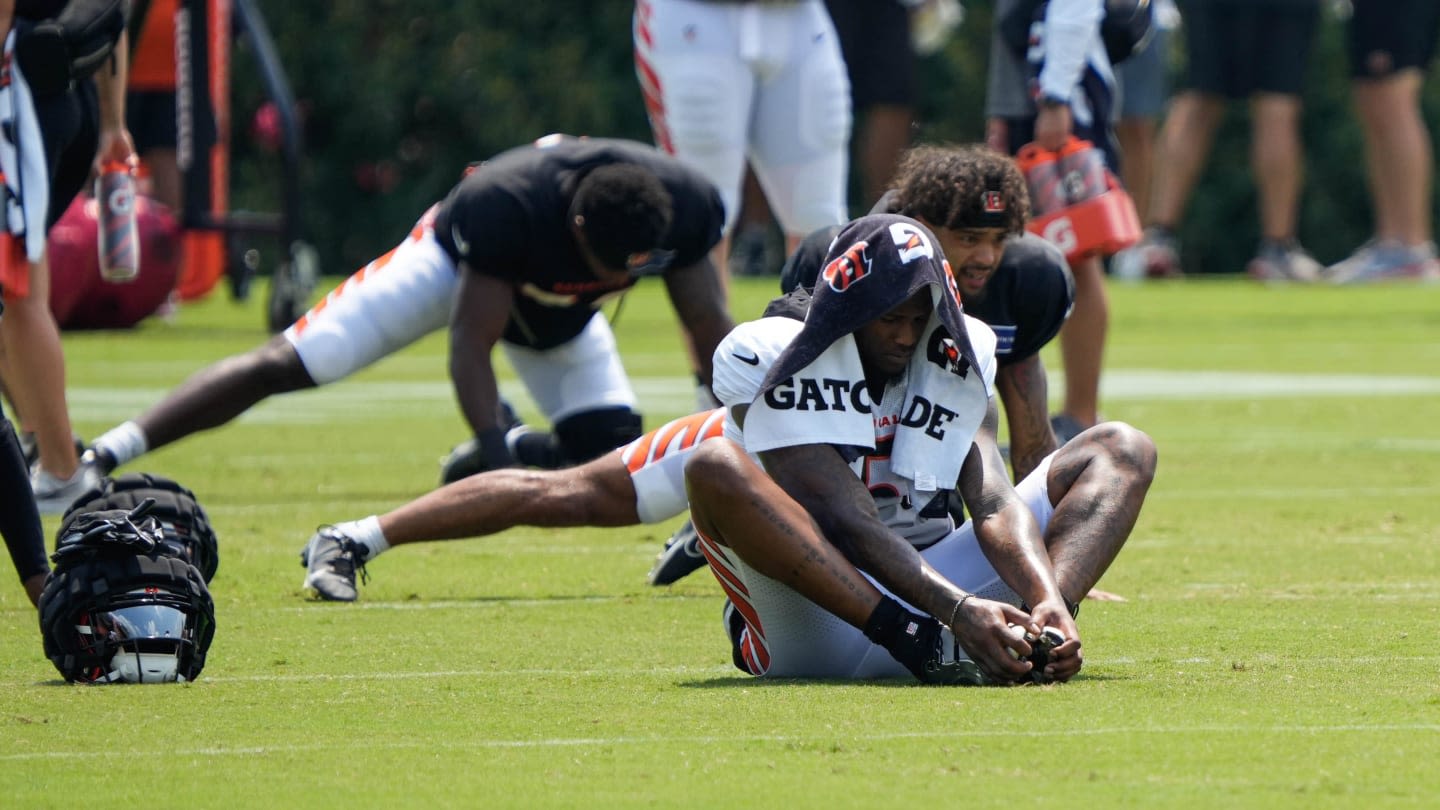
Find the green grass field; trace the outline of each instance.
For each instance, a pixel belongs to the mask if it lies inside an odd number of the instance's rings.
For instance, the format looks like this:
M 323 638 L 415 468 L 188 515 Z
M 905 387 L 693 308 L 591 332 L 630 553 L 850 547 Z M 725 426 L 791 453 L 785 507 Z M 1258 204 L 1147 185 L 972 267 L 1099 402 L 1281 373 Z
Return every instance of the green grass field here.
M 941 689 L 898 683 L 756 682 L 730 667 L 718 586 L 703 572 L 665 590 L 647 587 L 643 576 L 676 522 L 625 530 L 513 531 L 493 538 L 405 547 L 376 560 L 355 605 L 310 602 L 297 554 L 315 525 L 383 511 L 434 486 L 440 456 L 465 435 L 446 379 L 444 337 L 435 335 L 345 383 L 263 404 L 237 423 L 164 449 L 125 468 L 168 474 L 196 491 L 220 533 L 221 566 L 212 585 L 219 627 L 203 677 L 189 686 L 66 687 L 42 653 L 35 617 L 12 572 L 0 579 L 0 807 L 147 806 L 170 807 L 1097 807 L 1436 807 L 1440 774 L 1440 287 L 1268 288 L 1237 280 L 1115 286 L 1103 410 L 1150 432 L 1160 448 L 1160 470 L 1133 537 L 1101 585 L 1129 601 L 1087 604 L 1081 616 L 1087 666 L 1069 685 L 1004 689 Z M 72 414 L 87 438 L 136 413 L 199 366 L 262 341 L 261 293 L 242 306 L 223 294 L 132 332 L 67 335 Z M 647 427 L 689 410 L 693 394 L 661 285 L 646 283 L 626 302 L 616 327 L 628 368 L 647 407 Z M 734 311 L 749 318 L 770 294 L 773 280 L 737 280 Z M 1044 359 L 1057 377 L 1060 358 L 1052 345 Z

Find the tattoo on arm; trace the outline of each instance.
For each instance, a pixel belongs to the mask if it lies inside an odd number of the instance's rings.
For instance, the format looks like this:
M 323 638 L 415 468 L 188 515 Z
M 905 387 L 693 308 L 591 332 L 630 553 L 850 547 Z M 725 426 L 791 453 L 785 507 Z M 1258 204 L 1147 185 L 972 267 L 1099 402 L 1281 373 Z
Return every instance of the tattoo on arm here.
M 800 531 L 778 510 L 770 503 L 764 500 L 752 503 L 763 520 L 780 532 L 801 543 L 804 548 L 803 560 L 805 564 L 823 568 L 847 591 L 853 594 L 863 591 L 860 583 L 853 574 L 853 567 L 836 565 L 833 549 L 828 555 L 825 549 L 816 546 L 810 533 Z M 822 538 L 817 542 L 826 543 L 826 539 Z M 800 571 L 791 572 L 798 576 Z
M 1000 397 L 1005 407 L 1009 431 L 1011 452 L 1010 456 L 1015 481 L 1023 480 L 1045 457 L 1059 447 L 1049 421 L 1048 410 L 1048 388 L 1046 372 L 1038 354 L 999 369 L 996 381 Z
M 807 511 L 819 528 L 824 539 L 855 567 L 867 573 L 887 589 L 919 608 L 934 615 L 949 610 L 963 592 L 943 577 L 925 561 L 910 543 L 887 527 L 880 518 L 872 496 L 834 448 L 827 445 L 807 445 L 762 453 L 762 459 L 772 478 Z M 847 577 L 846 586 L 852 590 L 860 588 L 859 582 Z

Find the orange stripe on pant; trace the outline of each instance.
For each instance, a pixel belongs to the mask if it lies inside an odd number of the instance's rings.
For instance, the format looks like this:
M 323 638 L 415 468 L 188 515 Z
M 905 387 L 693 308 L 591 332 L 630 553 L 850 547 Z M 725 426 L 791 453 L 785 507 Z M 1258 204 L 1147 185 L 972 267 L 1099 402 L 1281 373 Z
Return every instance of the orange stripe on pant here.
M 391 262 L 399 247 L 399 245 L 354 273 L 318 302 L 294 323 L 295 335 L 302 334 L 312 318 L 319 315 L 333 300 L 337 299 L 353 285 L 358 285 L 373 274 L 378 272 Z M 423 234 L 423 229 L 418 227 L 406 241 L 413 241 Z
M 677 436 L 681 437 L 676 450 L 688 450 L 700 442 L 723 435 L 725 422 L 724 409 L 720 408 L 694 414 L 671 421 L 643 436 L 626 449 L 624 459 L 628 470 L 633 474 L 671 452 L 670 447 Z
M 699 548 L 707 560 L 708 566 L 731 602 L 744 620 L 746 627 L 741 633 L 739 641 L 741 656 L 751 674 L 757 676 L 764 675 L 770 667 L 771 657 L 759 617 L 749 598 L 748 590 L 738 576 L 727 564 L 729 558 L 717 543 L 697 531 Z

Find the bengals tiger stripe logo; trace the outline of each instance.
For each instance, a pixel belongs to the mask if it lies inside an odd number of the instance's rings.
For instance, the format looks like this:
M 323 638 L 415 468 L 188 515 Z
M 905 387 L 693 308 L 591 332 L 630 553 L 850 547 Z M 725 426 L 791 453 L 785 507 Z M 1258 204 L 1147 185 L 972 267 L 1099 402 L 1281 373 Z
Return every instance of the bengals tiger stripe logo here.
M 914 222 L 898 222 L 890 226 L 890 234 L 898 252 L 901 263 L 906 264 L 921 258 L 934 258 L 935 252 L 929 240 Z
M 862 240 L 855 243 L 843 254 L 826 265 L 821 275 L 831 289 L 837 292 L 845 292 L 850 286 L 869 275 L 871 260 L 864 254 L 869 245 L 868 241 Z

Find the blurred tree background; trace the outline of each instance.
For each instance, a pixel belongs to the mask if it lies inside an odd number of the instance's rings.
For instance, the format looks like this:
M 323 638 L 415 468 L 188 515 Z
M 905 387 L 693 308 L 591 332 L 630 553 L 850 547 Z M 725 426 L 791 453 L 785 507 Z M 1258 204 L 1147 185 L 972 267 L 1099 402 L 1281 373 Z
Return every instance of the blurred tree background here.
M 552 131 L 651 140 L 642 100 L 633 70 L 630 29 L 633 4 L 617 0 L 589 3 L 409 0 L 259 0 L 304 119 L 304 233 L 319 250 L 325 273 L 346 274 L 398 243 L 419 215 L 455 183 L 465 165 Z M 1322 263 L 1337 261 L 1369 236 L 1371 221 L 1359 129 L 1351 106 L 1340 22 L 1327 17 L 1314 53 L 1307 89 L 1304 128 L 1308 169 L 1301 210 L 1300 238 Z M 1180 229 L 1187 266 L 1209 272 L 1239 272 L 1252 254 L 1258 237 L 1255 196 L 1248 165 L 1248 112 L 1244 104 L 1234 104 Z M 987 1 L 966 3 L 967 19 L 941 52 L 922 60 L 923 86 L 916 141 L 976 141 L 983 137 L 983 107 L 991 6 Z M 276 210 L 281 160 L 250 133 L 250 120 L 266 100 L 251 53 L 237 40 L 232 73 L 233 209 Z M 1424 107 L 1432 131 L 1440 131 L 1440 82 L 1430 81 Z M 1184 55 L 1181 46 L 1172 51 L 1177 73 Z

